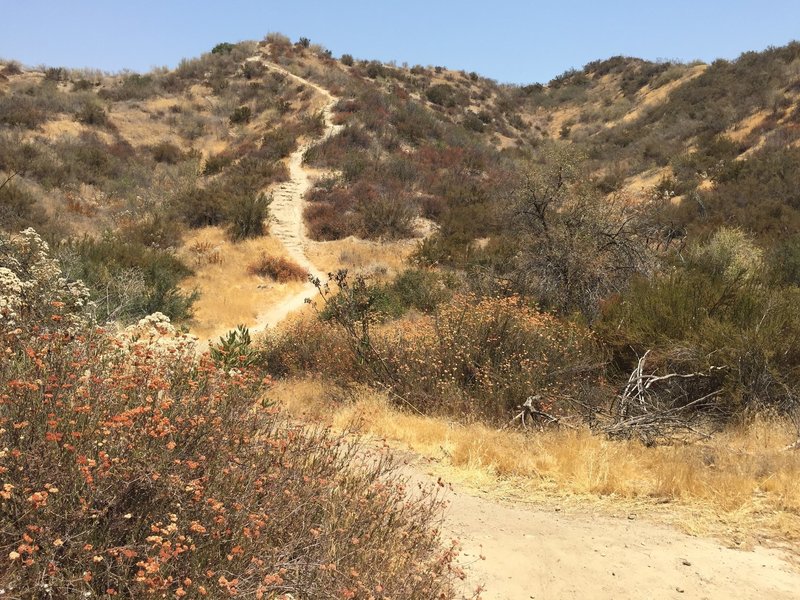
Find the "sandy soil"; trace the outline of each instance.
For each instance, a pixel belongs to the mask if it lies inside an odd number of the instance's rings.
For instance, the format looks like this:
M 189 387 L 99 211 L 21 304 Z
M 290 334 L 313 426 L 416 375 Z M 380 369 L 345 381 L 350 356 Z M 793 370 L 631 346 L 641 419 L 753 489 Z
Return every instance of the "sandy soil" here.
M 685 598 L 715 600 L 766 598 L 786 600 L 797 598 L 800 587 L 800 570 L 781 552 L 758 547 L 748 551 L 728 548 L 716 541 L 693 537 L 666 526 L 647 521 L 645 516 L 638 515 L 616 518 L 584 512 L 506 504 L 487 492 L 480 494 L 462 487 L 445 485 L 444 497 L 448 502 L 442 529 L 445 539 L 458 538 L 463 548 L 461 561 L 467 573 L 462 589 L 463 597 L 468 599 L 481 584 L 483 600 L 554 599 L 672 599 Z M 422 459 L 406 457 L 405 474 L 421 485 L 436 485 Z

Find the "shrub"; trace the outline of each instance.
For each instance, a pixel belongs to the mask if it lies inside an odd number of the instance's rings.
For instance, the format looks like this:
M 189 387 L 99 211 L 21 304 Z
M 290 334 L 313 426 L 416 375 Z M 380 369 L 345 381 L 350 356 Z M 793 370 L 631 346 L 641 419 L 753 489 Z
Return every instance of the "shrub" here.
M 234 109 L 229 118 L 230 124 L 245 124 L 249 122 L 252 116 L 252 109 L 248 106 L 241 106 L 235 109 Z
M 417 215 L 417 209 L 411 199 L 395 192 L 389 191 L 374 192 L 366 196 L 361 197 L 358 208 L 361 225 L 362 236 L 368 238 L 382 238 L 395 239 L 409 237 L 413 234 L 414 221 Z
M 454 88 L 448 84 L 435 84 L 428 88 L 425 93 L 427 99 L 434 104 L 445 107 L 452 107 L 456 105 L 456 96 Z
M 9 450 L 0 457 L 5 484 L 0 512 L 0 544 L 9 551 L 0 584 L 21 598 L 107 596 L 138 598 L 150 596 L 225 597 L 366 597 L 376 593 L 397 598 L 454 598 L 449 581 L 454 550 L 440 547 L 436 526 L 439 505 L 426 492 L 408 496 L 383 455 L 375 457 L 346 438 L 291 424 L 263 399 L 264 381 L 246 366 L 224 371 L 207 358 L 195 360 L 193 344 L 160 315 L 153 315 L 116 337 L 89 328 L 68 332 L 44 332 L 53 321 L 26 321 L 18 331 L 0 328 L 0 342 L 7 353 L 0 366 L 0 395 L 15 398 L 0 405 L 1 445 Z M 64 316 L 65 308 L 51 308 L 54 317 Z
M 284 257 L 268 255 L 263 252 L 258 260 L 248 267 L 248 272 L 253 275 L 268 277 L 280 283 L 286 283 L 292 281 L 303 281 L 307 280 L 309 274 L 307 270 L 291 260 Z
M 116 101 L 144 100 L 157 95 L 160 91 L 160 87 L 156 78 L 153 74 L 147 74 L 143 75 L 134 73 L 123 76 L 117 84 L 111 88 L 101 89 L 98 93 L 100 97 Z
M 235 157 L 232 153 L 225 151 L 212 155 L 211 155 L 206 158 L 203 170 L 203 175 L 214 175 L 218 173 L 228 166 L 234 161 Z
M 332 204 L 324 202 L 315 202 L 307 205 L 304 210 L 304 218 L 310 237 L 315 240 L 324 241 L 341 239 L 356 232 L 358 227 L 355 216 L 344 212 Z
M 350 67 L 352 67 L 354 63 L 354 59 L 352 55 L 348 54 L 343 54 L 340 59 L 340 62 L 344 65 Z
M 89 288 L 97 304 L 97 318 L 103 322 L 111 320 L 128 321 L 156 312 L 161 312 L 174 319 L 184 319 L 189 317 L 196 294 L 183 292 L 179 287 L 180 282 L 192 273 L 174 254 L 164 249 L 148 247 L 130 240 L 124 240 L 109 233 L 98 239 L 86 238 L 66 240 L 58 246 L 59 258 L 69 279 L 83 281 Z
M 49 67 L 44 70 L 44 76 L 46 81 L 61 82 L 69 80 L 69 73 L 67 69 L 63 67 Z
M 4 63 L 4 67 L 2 72 L 6 75 L 18 75 L 23 73 L 22 66 L 18 61 L 11 60 Z
M 179 147 L 172 143 L 167 141 L 163 141 L 149 148 L 154 160 L 159 163 L 164 163 L 172 165 L 176 164 L 184 159 L 184 153 Z
M 47 220 L 46 214 L 33 195 L 4 176 L 0 175 L 0 228 L 10 232 L 17 232 L 30 227 L 40 228 Z
M 12 126 L 22 126 L 32 130 L 47 120 L 47 113 L 38 106 L 34 99 L 27 96 L 15 95 L 0 96 L 0 124 Z
M 249 193 L 245 193 L 229 197 L 226 209 L 226 219 L 230 225 L 229 234 L 233 240 L 238 241 L 249 238 L 263 236 L 266 232 L 266 222 L 269 217 L 269 206 L 272 201 L 272 197 L 262 193 Z
M 687 382 L 687 398 L 692 399 L 717 390 L 721 391 L 713 403 L 717 417 L 729 418 L 766 407 L 782 411 L 795 409 L 798 390 L 796 367 L 799 363 L 800 321 L 793 307 L 800 299 L 798 287 L 776 288 L 767 284 L 759 250 L 737 230 L 723 230 L 707 242 L 689 249 L 687 263 L 651 280 L 638 280 L 627 294 L 608 303 L 598 324 L 597 330 L 627 369 L 635 359 L 634 354 L 652 350 L 654 365 L 668 371 L 701 372 L 718 366 L 715 377 L 702 379 L 692 389 Z
M 296 133 L 289 128 L 281 127 L 270 131 L 263 135 L 259 156 L 267 160 L 275 161 L 289 156 L 297 147 L 297 138 Z
M 242 74 L 246 80 L 250 80 L 258 78 L 262 76 L 266 73 L 266 69 L 262 63 L 253 61 L 248 61 L 243 65 L 242 70 Z
M 211 51 L 211 54 L 230 54 L 233 49 L 235 48 L 234 44 L 227 42 L 223 42 L 214 46 Z
M 196 228 L 217 225 L 223 222 L 225 218 L 225 207 L 223 194 L 219 186 L 211 186 L 207 188 L 196 187 L 177 194 L 172 200 L 171 208 L 175 215 L 190 227 Z
M 80 110 L 75 114 L 75 118 L 77 121 L 86 125 L 99 126 L 104 126 L 108 124 L 108 117 L 106 112 L 102 106 L 98 103 L 89 101 L 84 103 Z
M 12 338 L 23 331 L 14 332 L 16 327 L 28 325 L 43 332 L 62 329 L 69 330 L 85 322 L 84 313 L 90 306 L 88 289 L 80 281 L 71 281 L 65 277 L 59 264 L 50 254 L 49 245 L 30 227 L 20 233 L 11 235 L 0 233 L 0 336 Z M 13 352 L 8 354 L 0 366 L 0 374 L 12 359 Z M 17 343 L 27 338 L 17 338 Z
M 381 318 L 376 310 L 381 297 L 361 278 L 350 279 L 341 271 L 328 285 L 333 294 L 320 284 L 324 305 L 320 316 L 336 323 L 348 349 L 346 354 L 329 352 L 333 341 L 318 342 L 324 353 L 311 362 L 312 368 L 346 381 L 352 379 L 388 387 L 399 401 L 422 412 L 452 416 L 462 419 L 482 418 L 492 422 L 508 422 L 513 410 L 531 396 L 541 396 L 541 408 L 559 414 L 568 414 L 573 408 L 564 398 L 597 406 L 603 401 L 605 391 L 599 385 L 603 370 L 602 355 L 594 338 L 586 328 L 560 320 L 513 297 L 480 299 L 469 295 L 458 295 L 439 305 L 432 315 L 408 321 L 396 321 L 377 329 L 372 326 Z M 330 329 L 322 329 L 321 335 L 330 335 Z

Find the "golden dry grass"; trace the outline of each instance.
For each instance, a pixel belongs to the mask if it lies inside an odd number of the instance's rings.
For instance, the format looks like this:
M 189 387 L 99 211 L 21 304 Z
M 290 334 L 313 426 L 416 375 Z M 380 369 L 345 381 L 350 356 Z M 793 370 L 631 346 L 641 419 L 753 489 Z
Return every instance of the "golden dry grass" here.
M 780 421 L 762 421 L 724 431 L 703 444 L 650 447 L 631 441 L 612 441 L 585 430 L 565 430 L 526 434 L 520 431 L 498 430 L 479 423 L 464 425 L 442 419 L 401 412 L 391 406 L 384 395 L 368 390 L 358 390 L 348 396 L 334 386 L 315 380 L 280 382 L 271 393 L 293 416 L 343 429 L 356 421 L 364 433 L 378 436 L 434 460 L 434 472 L 451 480 L 519 501 L 585 503 L 614 512 L 634 512 L 674 523 L 687 532 L 716 534 L 739 543 L 765 538 L 775 541 L 800 541 L 800 452 L 782 451 L 794 439 L 792 429 Z
M 307 253 L 309 260 L 322 272 L 333 272 L 342 268 L 354 271 L 361 271 L 378 273 L 395 274 L 400 272 L 405 268 L 407 259 L 417 246 L 417 240 L 403 240 L 391 242 L 377 242 L 359 239 L 352 236 L 341 240 L 322 242 L 314 242 L 310 244 Z
M 196 273 L 181 284 L 185 290 L 199 290 L 200 296 L 194 307 L 194 316 L 189 330 L 202 339 L 218 336 L 239 324 L 253 326 L 259 314 L 302 288 L 301 282 L 277 283 L 265 278 L 252 275 L 248 272 L 249 265 L 262 254 L 285 256 L 286 252 L 279 240 L 267 236 L 237 243 L 230 242 L 221 227 L 209 227 L 189 232 L 179 253 L 181 257 Z

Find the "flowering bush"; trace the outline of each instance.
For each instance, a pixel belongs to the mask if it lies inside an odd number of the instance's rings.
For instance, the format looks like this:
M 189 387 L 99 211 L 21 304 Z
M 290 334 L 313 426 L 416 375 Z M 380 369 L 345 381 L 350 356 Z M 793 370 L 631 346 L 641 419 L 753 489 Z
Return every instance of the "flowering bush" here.
M 32 233 L 17 243 L 32 254 L 17 256 L 16 271 L 6 266 L 3 296 L 9 297 L 0 326 L 0 523 L 0 593 L 13 598 L 141 597 L 352 598 L 449 598 L 454 548 L 441 548 L 434 525 L 439 503 L 427 494 L 406 495 L 402 481 L 392 475 L 384 452 L 365 452 L 346 437 L 291 425 L 263 397 L 269 382 L 245 367 L 222 369 L 206 355 L 196 360 L 193 338 L 177 332 L 164 315 L 153 315 L 115 335 L 80 321 L 80 294 L 71 302 L 28 296 L 29 289 L 41 289 L 62 299 L 72 287 L 62 283 Z
M 80 282 L 70 282 L 64 277 L 58 262 L 49 256 L 49 247 L 33 229 L 27 229 L 16 236 L 0 235 L 0 327 L 13 327 L 24 322 L 34 322 L 40 327 L 48 328 L 79 325 L 85 321 L 84 313 L 89 304 L 89 290 Z
M 442 301 L 428 314 L 381 324 L 380 303 L 369 286 L 357 279 L 352 282 L 337 279 L 338 293 L 331 294 L 328 286 L 322 286 L 325 308 L 319 312 L 323 322 L 296 321 L 267 337 L 263 354 L 269 372 L 278 375 L 314 372 L 345 382 L 355 381 L 387 387 L 395 398 L 420 411 L 499 422 L 506 421 L 529 396 L 540 396 L 539 408 L 560 415 L 599 406 L 606 388 L 602 385 L 605 362 L 595 338 L 588 329 L 523 303 L 519 298 L 482 298 L 461 294 Z
M 431 316 L 411 321 L 396 321 L 373 337 L 376 350 L 389 370 L 397 393 L 427 411 L 474 415 L 493 420 L 503 420 L 529 396 L 541 396 L 541 408 L 561 414 L 568 412 L 572 401 L 582 400 L 591 387 L 595 397 L 603 364 L 597 345 L 589 330 L 522 303 L 517 297 L 480 299 L 470 296 L 457 296 L 444 304 Z

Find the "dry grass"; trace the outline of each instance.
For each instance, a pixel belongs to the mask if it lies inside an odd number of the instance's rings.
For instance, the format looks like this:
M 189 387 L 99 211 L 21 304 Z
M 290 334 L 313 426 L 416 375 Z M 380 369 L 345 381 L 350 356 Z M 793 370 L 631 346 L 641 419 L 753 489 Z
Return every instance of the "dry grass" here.
M 476 423 L 464 425 L 440 419 L 399 412 L 382 395 L 366 390 L 356 391 L 345 403 L 341 399 L 348 396 L 330 385 L 314 380 L 282 382 L 273 392 L 292 415 L 342 428 L 357 421 L 364 432 L 398 443 L 437 462 L 439 474 L 473 487 L 498 491 L 504 496 L 523 501 L 592 503 L 614 512 L 634 511 L 669 521 L 689 532 L 716 534 L 738 543 L 763 538 L 779 541 L 800 541 L 800 453 L 781 450 L 795 438 L 785 422 L 763 421 L 725 431 L 703 444 L 649 448 L 635 442 L 612 441 L 583 430 L 565 430 L 526 435 L 518 431 L 501 431 Z
M 309 260 L 322 272 L 334 272 L 339 269 L 344 268 L 352 271 L 369 272 L 381 274 L 397 274 L 406 268 L 407 259 L 415 249 L 417 242 L 413 240 L 402 240 L 391 242 L 377 242 L 359 239 L 352 236 L 341 240 L 310 243 L 308 251 Z
M 114 136 L 107 131 L 102 130 L 95 127 L 88 126 L 78 122 L 71 116 L 62 118 L 50 120 L 43 123 L 40 127 L 45 137 L 51 139 L 56 139 L 64 136 L 76 138 L 80 137 L 83 133 L 92 133 L 96 135 L 101 139 L 103 143 L 110 144 L 114 143 Z
M 302 288 L 301 282 L 265 284 L 260 278 L 249 273 L 248 268 L 253 258 L 263 254 L 283 256 L 286 252 L 279 240 L 269 237 L 263 237 L 234 244 L 229 241 L 223 229 L 218 227 L 211 227 L 188 232 L 180 256 L 195 269 L 195 275 L 181 283 L 184 290 L 198 289 L 200 296 L 194 306 L 194 316 L 190 329 L 192 333 L 203 339 L 216 337 L 240 324 L 251 326 L 256 323 L 258 315 Z
M 633 199 L 644 199 L 654 187 L 658 185 L 661 180 L 672 175 L 672 169 L 669 167 L 656 167 L 637 174 L 626 179 L 621 190 L 625 195 L 629 196 Z

